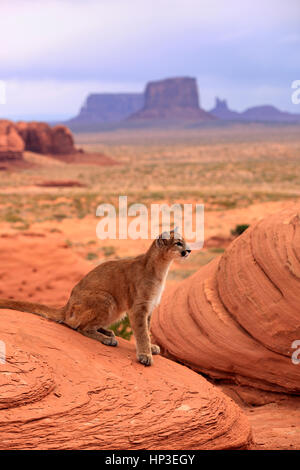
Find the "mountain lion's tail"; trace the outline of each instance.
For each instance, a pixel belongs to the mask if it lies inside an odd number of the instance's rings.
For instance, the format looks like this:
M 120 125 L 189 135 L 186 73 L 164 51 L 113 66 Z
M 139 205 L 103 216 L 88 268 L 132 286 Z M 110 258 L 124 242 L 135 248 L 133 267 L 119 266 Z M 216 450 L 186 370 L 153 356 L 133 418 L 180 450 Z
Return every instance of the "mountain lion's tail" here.
M 61 322 L 64 320 L 63 309 L 61 308 L 54 308 L 46 306 L 41 304 L 24 301 L 17 301 L 9 299 L 0 299 L 0 309 L 9 309 L 16 310 L 24 312 L 32 313 L 57 322 Z

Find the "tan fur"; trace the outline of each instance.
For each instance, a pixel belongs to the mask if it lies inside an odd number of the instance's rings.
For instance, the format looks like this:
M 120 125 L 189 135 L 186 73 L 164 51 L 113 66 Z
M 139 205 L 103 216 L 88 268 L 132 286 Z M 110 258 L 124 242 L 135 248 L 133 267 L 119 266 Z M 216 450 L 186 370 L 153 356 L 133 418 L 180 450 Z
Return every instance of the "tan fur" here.
M 0 300 L 0 308 L 5 308 L 33 313 L 58 322 L 63 323 L 89 337 L 97 340 L 107 345 L 116 346 L 117 342 L 114 333 L 106 328 L 128 313 L 131 326 L 136 340 L 137 358 L 144 365 L 152 365 L 152 354 L 159 354 L 160 350 L 157 345 L 151 345 L 149 332 L 151 315 L 154 307 L 159 304 L 169 267 L 174 258 L 188 255 L 190 251 L 185 242 L 176 232 L 172 231 L 168 234 L 163 234 L 154 241 L 146 253 L 133 258 L 108 261 L 101 264 L 85 276 L 73 289 L 69 300 L 65 306 L 60 309 L 51 308 L 40 304 L 11 300 Z

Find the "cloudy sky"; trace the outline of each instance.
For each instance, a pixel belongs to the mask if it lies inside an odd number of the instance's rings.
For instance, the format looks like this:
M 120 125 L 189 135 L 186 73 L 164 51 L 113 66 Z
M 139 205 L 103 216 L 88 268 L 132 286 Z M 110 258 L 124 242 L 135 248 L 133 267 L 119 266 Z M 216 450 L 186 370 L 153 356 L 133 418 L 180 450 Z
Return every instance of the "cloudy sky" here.
M 0 117 L 36 119 L 63 119 L 75 115 L 89 92 L 122 91 L 142 91 L 147 81 L 176 76 L 193 76 L 197 78 L 202 106 L 206 109 L 212 108 L 215 96 L 228 99 L 231 108 L 239 110 L 258 104 L 273 104 L 284 110 L 300 112 L 299 106 L 291 103 L 291 82 L 300 78 L 300 0 L 67 0 L 0 0 L 0 80 L 6 82 L 6 105 L 0 104 Z

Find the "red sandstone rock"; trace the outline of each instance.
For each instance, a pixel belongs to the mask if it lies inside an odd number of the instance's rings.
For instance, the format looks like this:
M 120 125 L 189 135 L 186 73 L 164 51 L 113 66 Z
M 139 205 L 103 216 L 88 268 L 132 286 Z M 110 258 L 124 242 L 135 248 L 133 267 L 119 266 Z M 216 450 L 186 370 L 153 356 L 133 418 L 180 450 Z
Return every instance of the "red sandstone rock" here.
M 250 432 L 247 420 L 237 405 L 201 377 L 190 370 L 158 356 L 154 366 L 146 369 L 136 362 L 134 346 L 122 339 L 118 348 L 109 348 L 70 329 L 24 313 L 3 311 L 0 318 L 2 340 L 7 344 L 7 364 L 0 366 L 1 397 L 0 402 L 0 449 L 213 449 L 244 448 L 250 445 Z
M 73 154 L 76 150 L 74 145 L 74 141 L 73 136 L 70 130 L 67 126 L 61 125 L 57 125 L 52 128 L 52 154 Z
M 20 161 L 23 160 L 24 143 L 22 139 L 19 135 L 13 123 L 7 120 L 0 120 L 0 162 Z
M 49 155 L 57 159 L 66 163 L 71 163 L 88 164 L 106 166 L 118 164 L 115 160 L 105 155 L 98 153 L 86 153 L 80 149 L 78 150 L 75 148 L 73 136 L 70 130 L 65 125 L 59 125 L 52 127 L 45 123 L 39 122 L 19 122 L 16 127 L 25 144 L 25 150 L 45 155 Z
M 247 419 L 243 413 L 233 401 L 199 375 L 188 369 L 156 355 L 154 367 L 145 368 L 136 362 L 135 348 L 128 342 L 120 340 L 119 348 L 109 348 L 66 327 L 30 314 L 4 310 L 0 313 L 0 339 L 6 343 L 6 364 L 0 364 L 0 449 L 216 449 L 247 448 L 251 443 L 251 435 Z M 1 262 L 0 273 L 0 297 L 14 297 L 60 305 L 65 302 L 74 284 L 91 267 L 87 262 L 78 258 L 56 233 L 50 236 L 25 236 L 21 235 L 1 236 L 0 251 Z
M 23 122 L 19 122 L 16 126 L 25 143 L 25 150 L 35 152 L 42 154 L 52 154 L 56 155 L 65 154 L 70 154 L 76 152 L 73 137 L 69 129 L 65 126 L 59 125 L 52 128 L 47 123 L 37 122 L 33 122 L 27 123 Z
M 163 347 L 165 354 L 215 379 L 223 380 L 260 390 L 293 394 L 300 394 L 300 367 L 291 362 L 293 340 L 300 339 L 300 311 L 299 302 L 300 280 L 300 224 L 299 205 L 268 217 L 250 228 L 233 242 L 222 256 L 209 264 L 165 294 L 159 308 L 153 313 L 152 330 L 155 340 Z

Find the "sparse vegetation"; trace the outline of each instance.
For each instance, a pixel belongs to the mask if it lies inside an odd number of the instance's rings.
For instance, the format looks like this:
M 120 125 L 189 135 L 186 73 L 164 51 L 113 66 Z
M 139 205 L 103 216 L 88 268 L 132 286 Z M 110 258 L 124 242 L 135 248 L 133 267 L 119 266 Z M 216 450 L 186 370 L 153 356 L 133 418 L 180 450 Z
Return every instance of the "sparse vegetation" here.
M 98 255 L 97 254 L 92 252 L 88 252 L 86 256 L 86 259 L 90 261 L 93 260 L 97 259 L 98 257 Z
M 128 316 L 126 314 L 126 317 L 120 321 L 111 326 L 110 329 L 111 329 L 115 332 L 116 336 L 122 337 L 123 339 L 130 340 L 130 339 L 132 335 L 132 331 L 129 320 Z
M 234 236 L 238 236 L 242 234 L 249 226 L 248 224 L 237 224 L 235 228 L 231 230 L 231 234 Z
M 210 248 L 210 252 L 212 253 L 216 253 L 219 254 L 224 252 L 225 250 L 225 248 L 221 247 L 212 247 L 214 248 Z
M 105 257 L 107 257 L 111 256 L 115 254 L 115 247 L 111 246 L 106 246 L 102 247 L 102 249 L 103 252 Z

